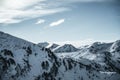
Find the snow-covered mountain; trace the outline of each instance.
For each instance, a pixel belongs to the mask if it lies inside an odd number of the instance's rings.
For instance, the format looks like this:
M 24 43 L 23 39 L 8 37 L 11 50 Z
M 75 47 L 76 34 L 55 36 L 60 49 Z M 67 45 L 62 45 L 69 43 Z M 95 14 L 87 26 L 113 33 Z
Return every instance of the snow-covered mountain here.
M 39 80 L 39 78 L 43 80 L 47 80 L 44 78 L 46 75 L 47 74 L 51 74 L 46 77 L 51 79 L 55 78 L 55 76 L 56 72 L 54 71 L 53 70 L 54 67 L 58 67 L 57 57 L 49 50 L 45 48 L 37 46 L 37 45 L 27 41 L 14 37 L 8 34 L 6 34 L 2 32 L 0 32 L 0 80 L 34 80 L 38 79 Z M 53 72 L 52 73 L 52 74 L 49 73 Z
M 51 50 L 35 44 L 16 37 L 10 35 L 2 32 L 0 32 L 0 80 L 119 80 L 120 78 L 120 66 L 119 68 L 120 63 L 119 58 L 120 60 L 119 54 L 120 56 L 119 46 L 120 48 L 119 41 L 116 42 L 109 46 L 111 47 L 105 49 L 108 50 L 110 49 L 110 52 L 104 52 L 105 56 L 106 56 L 104 62 L 111 68 L 102 69 L 103 66 L 99 64 L 95 61 L 93 61 L 97 59 L 87 59 L 89 58 L 84 56 L 86 51 L 90 52 L 87 54 L 97 54 L 99 53 L 94 53 L 89 51 L 90 46 L 80 50 L 81 51 L 76 52 L 79 57 L 79 58 L 71 56 L 72 57 L 61 57 L 56 54 L 54 54 Z M 98 54 L 101 55 L 102 52 Z M 82 54 L 83 51 L 83 56 Z
M 51 50 L 55 49 L 56 48 L 59 46 L 61 45 L 59 45 L 54 43 L 46 47 L 49 48 Z
M 37 45 L 47 48 L 49 48 L 52 52 L 57 53 L 70 52 L 75 52 L 79 50 L 79 49 L 74 46 L 71 44 L 57 45 L 59 44 L 54 43 L 42 42 L 44 43 L 40 43 Z
M 86 61 L 87 62 L 87 64 L 91 64 L 91 66 L 92 66 L 91 62 L 95 62 L 98 66 L 99 64 L 99 69 L 103 71 L 116 71 L 120 72 L 120 40 L 119 40 L 117 41 L 116 41 L 112 43 L 104 43 L 96 42 L 91 45 L 82 47 L 81 49 L 80 47 L 80 50 L 76 52 L 62 53 L 57 54 L 57 56 L 62 57 L 60 58 L 65 58 L 67 57 L 75 59 L 80 60 L 80 61 L 85 60 L 84 65 Z M 89 62 L 90 60 L 90 63 L 88 63 Z
M 54 53 L 58 53 L 69 52 L 74 52 L 80 50 L 78 49 L 72 45 L 70 44 L 65 44 L 62 46 L 60 46 L 54 49 L 53 50 Z

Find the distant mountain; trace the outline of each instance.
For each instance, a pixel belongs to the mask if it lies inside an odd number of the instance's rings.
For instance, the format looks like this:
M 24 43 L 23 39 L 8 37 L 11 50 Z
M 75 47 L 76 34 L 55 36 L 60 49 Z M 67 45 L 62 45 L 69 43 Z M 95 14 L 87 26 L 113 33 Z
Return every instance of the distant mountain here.
M 42 42 L 40 43 L 36 44 L 41 47 L 48 48 L 51 50 L 55 49 L 56 47 L 61 46 L 55 43 Z
M 120 78 L 120 53 L 119 49 L 120 45 L 119 46 L 119 41 L 117 41 L 108 45 L 106 44 L 105 52 L 103 47 L 102 50 L 103 52 L 100 52 L 101 50 L 100 51 L 97 44 L 97 46 L 93 48 L 92 49 L 92 45 L 84 48 L 80 49 L 80 51 L 76 52 L 77 56 L 61 57 L 56 54 L 55 54 L 49 49 L 24 40 L 10 35 L 2 32 L 0 32 L 0 80 L 119 80 Z M 88 58 L 91 58 L 84 55 L 86 54 L 91 55 L 92 58 L 93 56 L 93 54 L 106 60 L 103 60 L 104 64 L 105 62 L 105 67 L 104 65 L 100 65 L 96 58 L 90 59 Z M 99 56 L 103 54 L 105 55 L 103 56 Z M 100 46 L 102 45 L 100 44 L 98 45 Z M 70 53 L 72 52 L 67 51 Z M 91 48 L 92 50 L 92 51 L 90 50 Z M 93 49 L 96 48 L 98 49 Z
M 112 43 L 104 43 L 96 42 L 91 45 L 80 48 L 81 49 L 77 52 L 73 52 L 75 53 L 69 52 L 64 54 L 64 53 L 57 54 L 57 56 L 61 57 L 62 58 L 64 57 L 65 58 L 67 57 L 75 59 L 82 61 L 84 60 L 88 60 L 88 61 L 85 61 L 84 63 L 85 65 L 85 62 L 88 62 L 86 63 L 89 64 L 91 64 L 91 66 L 93 65 L 90 63 L 88 63 L 89 60 L 91 62 L 94 62 L 99 65 L 99 69 L 102 71 L 115 71 L 119 73 L 120 71 L 120 40 L 119 40 L 117 41 L 116 41 Z
M 80 50 L 78 49 L 72 45 L 70 44 L 66 44 L 62 46 L 60 46 L 58 47 L 53 50 L 54 53 L 58 53 L 69 52 L 74 52 Z
M 65 44 L 61 46 L 55 43 L 51 43 L 53 44 L 46 42 L 42 42 L 44 43 L 39 43 L 38 46 L 50 49 L 52 51 L 55 53 L 59 53 L 68 52 L 75 52 L 79 50 L 79 49 L 74 46 L 70 44 Z
M 59 45 L 54 43 L 50 45 L 46 48 L 50 48 L 48 49 L 52 50 L 58 47 L 59 46 L 61 45 Z
M 41 47 L 45 47 L 44 48 L 48 46 L 50 44 L 47 42 L 43 42 L 36 44 Z

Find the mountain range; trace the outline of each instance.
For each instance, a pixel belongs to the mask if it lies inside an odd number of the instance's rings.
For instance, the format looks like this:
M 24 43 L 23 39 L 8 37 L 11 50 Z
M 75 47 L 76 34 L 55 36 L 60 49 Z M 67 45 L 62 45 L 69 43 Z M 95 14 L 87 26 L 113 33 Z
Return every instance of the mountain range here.
M 50 44 L 46 42 L 45 44 L 43 43 L 36 44 L 22 39 L 18 38 L 6 33 L 2 32 L 0 32 L 0 80 L 120 80 L 120 40 L 110 43 L 106 43 L 96 42 L 90 45 L 79 47 L 81 48 L 77 48 L 70 44 L 65 44 L 62 46 L 61 46 L 57 44 L 49 45 Z

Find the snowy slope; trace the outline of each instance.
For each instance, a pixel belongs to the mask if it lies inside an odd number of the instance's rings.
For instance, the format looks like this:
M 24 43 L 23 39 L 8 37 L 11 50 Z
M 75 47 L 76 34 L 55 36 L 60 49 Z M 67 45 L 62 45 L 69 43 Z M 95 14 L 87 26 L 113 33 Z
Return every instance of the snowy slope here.
M 46 72 L 50 72 L 50 71 L 53 66 L 53 64 L 57 65 L 55 64 L 56 58 L 54 54 L 53 56 L 53 53 L 46 49 L 38 47 L 38 46 L 34 44 L 18 38 L 12 36 L 4 33 L 0 32 L 0 65 L 1 63 L 0 68 L 0 76 L 1 74 L 0 78 L 1 78 L 0 80 L 10 80 L 8 79 L 15 80 L 33 80 L 39 75 L 43 76 L 42 75 L 46 70 Z
M 112 65 L 113 69 L 109 70 L 101 70 L 101 68 L 102 66 L 98 64 L 94 61 L 88 60 L 90 59 L 81 58 L 79 59 L 70 57 L 66 57 L 62 58 L 63 57 L 57 57 L 50 49 L 44 48 L 42 45 L 41 47 L 35 44 L 10 35 L 2 32 L 0 32 L 0 80 L 118 80 L 120 79 L 119 68 L 119 57 L 114 58 L 116 57 L 110 55 L 105 59 L 107 60 L 106 64 L 111 65 Z M 113 53 L 119 53 L 119 51 L 116 52 L 116 48 L 117 49 L 119 45 L 113 50 L 111 50 L 113 55 L 116 55 Z M 111 63 L 116 62 L 117 65 L 113 66 L 114 64 Z M 107 55 L 108 53 L 104 54 Z

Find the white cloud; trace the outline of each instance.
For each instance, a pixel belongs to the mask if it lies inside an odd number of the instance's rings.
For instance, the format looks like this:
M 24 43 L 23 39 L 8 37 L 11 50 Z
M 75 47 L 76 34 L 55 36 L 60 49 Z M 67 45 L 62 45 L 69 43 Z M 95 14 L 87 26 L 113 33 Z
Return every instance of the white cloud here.
M 61 19 L 57 21 L 51 23 L 50 26 L 51 27 L 57 26 L 61 24 L 65 21 L 65 19 Z
M 34 24 L 41 24 L 45 22 L 45 20 L 41 19 L 40 19 Z
M 1 7 L 8 9 L 20 9 L 33 5 L 39 3 L 37 2 L 42 2 L 47 0 L 5 0 L 2 2 L 2 6 Z
M 0 23 L 8 24 L 17 23 L 21 22 L 21 20 L 15 19 L 0 19 Z
M 47 15 L 54 14 L 60 12 L 65 11 L 68 9 L 63 7 L 54 8 L 50 8 L 50 5 L 49 8 L 44 7 L 48 4 L 46 3 L 47 4 L 43 3 L 45 4 L 42 3 L 47 0 L 29 0 L 30 1 L 22 0 L 4 0 L 0 6 L 0 23 L 4 24 L 8 23 L 6 24 L 18 23 L 23 21 L 26 20 L 39 17 Z
M 87 1 L 86 2 L 90 1 L 88 2 L 93 1 L 99 1 L 101 0 L 62 0 L 64 1 L 56 0 L 0 0 L 0 23 L 4 24 L 8 23 L 6 24 L 18 23 L 23 21 L 26 20 L 39 17 L 52 14 L 65 11 L 70 9 L 69 8 L 67 5 L 68 5 L 75 2 L 83 2 Z M 51 26 L 58 25 L 55 23 L 53 24 L 51 24 Z M 106 1 L 107 0 L 103 0 L 101 1 Z M 64 20 L 61 21 L 64 22 Z
M 4 23 L 9 23 L 6 21 L 10 20 L 8 21 L 13 20 L 15 21 L 16 20 L 20 20 L 21 23 L 22 21 L 27 20 L 32 18 L 36 18 L 42 16 L 48 15 L 60 12 L 67 10 L 64 8 L 58 8 L 56 9 L 51 9 L 37 10 L 33 9 L 23 10 L 2 10 L 1 8 L 0 13 L 0 20 L 1 18 L 0 23 L 6 24 Z M 16 23 L 18 23 L 17 21 Z

